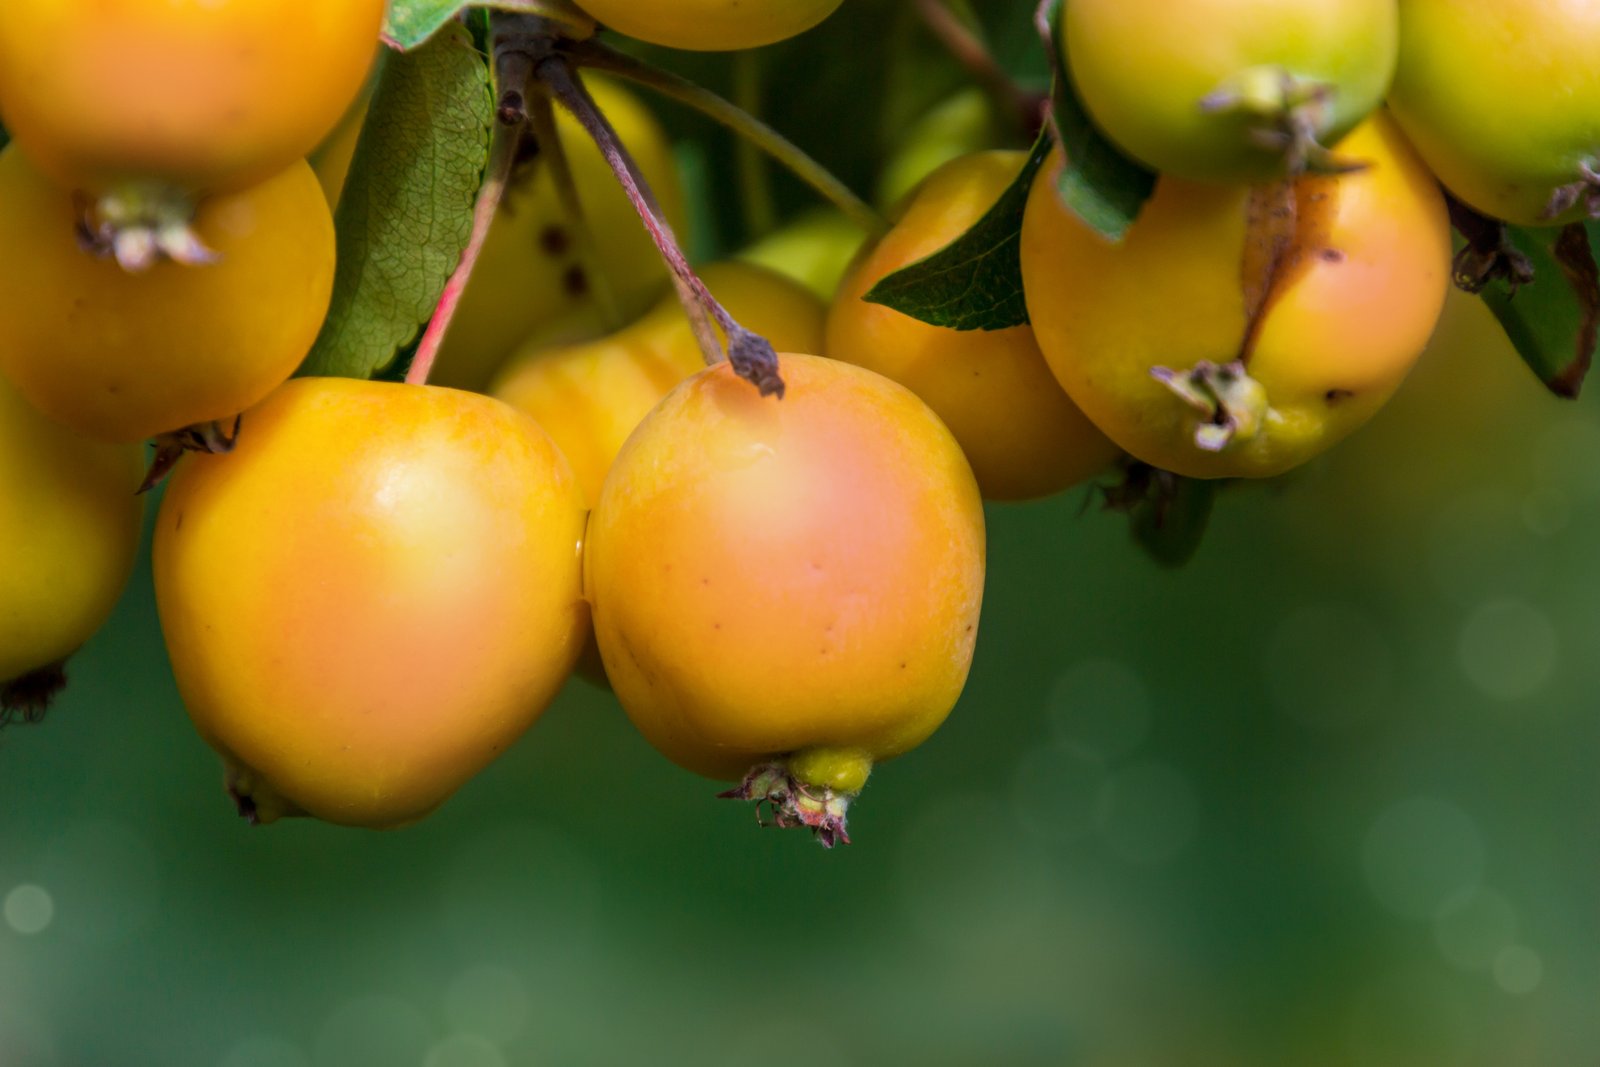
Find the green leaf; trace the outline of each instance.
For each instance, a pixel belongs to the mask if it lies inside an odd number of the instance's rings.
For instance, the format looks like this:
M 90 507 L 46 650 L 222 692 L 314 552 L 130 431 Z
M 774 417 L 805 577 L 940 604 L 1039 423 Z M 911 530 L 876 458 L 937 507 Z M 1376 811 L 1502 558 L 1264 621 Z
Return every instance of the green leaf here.
M 592 20 L 573 9 L 570 0 L 392 0 L 383 31 L 384 39 L 393 47 L 402 51 L 412 50 L 427 41 L 445 25 L 469 7 L 495 9 L 509 12 L 542 16 L 569 23 L 592 26 Z
M 1558 230 L 1508 227 L 1509 240 L 1532 262 L 1534 281 L 1517 287 L 1501 281 L 1491 283 L 1480 295 L 1500 322 L 1519 354 L 1553 393 L 1574 399 L 1579 393 L 1595 352 L 1600 313 L 1600 276 L 1592 250 L 1592 240 L 1600 231 L 1600 223 L 1572 224 Z
M 385 39 L 395 48 L 408 51 L 424 43 L 467 6 L 467 0 L 392 0 L 383 31 Z
M 1042 134 L 1018 176 L 985 215 L 960 237 L 942 249 L 881 279 L 862 298 L 930 324 L 958 330 L 999 330 L 1027 324 L 1029 320 L 1022 285 L 1020 251 L 1022 219 L 1033 180 L 1051 150 L 1051 139 Z
M 1111 241 L 1120 241 L 1154 191 L 1157 174 L 1122 153 L 1095 127 L 1077 95 L 1066 61 L 1064 48 L 1051 47 L 1055 75 L 1052 96 L 1053 119 L 1068 161 L 1056 181 L 1064 202 L 1084 222 Z M 1047 17 L 1059 37 L 1061 24 L 1059 13 L 1062 0 L 1052 0 Z
M 473 208 L 487 158 L 492 103 L 487 66 L 465 29 L 455 25 L 413 52 L 389 57 L 381 75 L 336 216 L 339 239 L 335 289 L 329 314 L 301 374 L 367 378 L 390 363 L 427 322 L 470 237 Z

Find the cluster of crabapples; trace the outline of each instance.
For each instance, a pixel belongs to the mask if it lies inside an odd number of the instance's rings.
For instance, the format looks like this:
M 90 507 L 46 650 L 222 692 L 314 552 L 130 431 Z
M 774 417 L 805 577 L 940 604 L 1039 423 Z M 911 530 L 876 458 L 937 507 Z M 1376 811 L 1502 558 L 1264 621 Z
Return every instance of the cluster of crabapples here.
M 386 0 L 297 5 L 293 36 L 273 3 L 116 0 L 85 13 L 55 0 L 8 0 L 0 14 L 0 117 L 13 141 L 0 155 L 0 490 L 12 520 L 0 526 L 0 703 L 7 718 L 43 709 L 69 656 L 104 620 L 134 564 L 145 440 L 190 447 L 170 478 L 156 523 L 153 564 L 161 624 L 182 697 L 202 737 L 223 756 L 229 793 L 255 823 L 297 813 L 351 826 L 398 827 L 426 816 L 530 727 L 576 667 L 603 677 L 656 749 L 833 844 L 872 767 L 925 741 L 955 705 L 972 660 L 985 572 L 983 500 L 1038 499 L 1100 476 L 1125 457 L 1190 478 L 1269 477 L 1305 462 L 1365 422 L 1396 389 L 1432 333 L 1449 284 L 1451 236 L 1441 185 L 1482 214 L 1533 226 L 1571 221 L 1594 203 L 1600 87 L 1586 60 L 1600 42 L 1600 5 L 1444 0 L 1067 0 L 1056 30 L 1061 70 L 1101 135 L 1160 177 L 1136 221 L 1116 240 L 1082 222 L 1059 193 L 1060 150 L 1036 172 L 1019 235 L 1028 325 L 965 332 L 927 324 L 863 297 L 881 280 L 947 247 L 987 214 L 1030 165 L 1025 151 L 972 151 L 941 165 L 894 204 L 895 224 L 871 238 L 826 222 L 828 254 L 782 235 L 699 276 L 735 320 L 774 343 L 784 385 L 763 395 L 722 362 L 704 366 L 702 341 L 605 159 L 564 113 L 557 124 L 582 209 L 574 221 L 538 153 L 515 171 L 429 385 L 293 376 L 320 331 L 334 283 L 338 150 L 319 175 L 304 157 L 357 128 Z M 833 13 L 842 0 L 578 0 L 609 29 L 670 48 L 753 48 L 804 32 Z M 612 82 L 588 80 L 673 229 L 686 225 L 669 144 L 639 100 Z

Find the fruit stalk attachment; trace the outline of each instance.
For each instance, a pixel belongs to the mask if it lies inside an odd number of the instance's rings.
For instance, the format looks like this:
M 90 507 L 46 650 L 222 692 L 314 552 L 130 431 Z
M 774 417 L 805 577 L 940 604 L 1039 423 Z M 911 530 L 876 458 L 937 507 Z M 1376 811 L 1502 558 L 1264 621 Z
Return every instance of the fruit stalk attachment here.
M 727 339 L 726 357 L 740 377 L 756 386 L 762 395 L 782 395 L 785 387 L 779 371 L 777 354 L 765 339 L 741 326 L 723 307 L 695 273 L 651 191 L 610 124 L 576 76 L 566 56 L 551 49 L 535 63 L 535 75 L 561 106 L 568 110 L 591 137 L 634 206 L 675 281 L 692 322 L 696 322 L 696 312 L 715 321 Z M 696 333 L 709 365 L 725 358 L 711 331 L 696 323 Z

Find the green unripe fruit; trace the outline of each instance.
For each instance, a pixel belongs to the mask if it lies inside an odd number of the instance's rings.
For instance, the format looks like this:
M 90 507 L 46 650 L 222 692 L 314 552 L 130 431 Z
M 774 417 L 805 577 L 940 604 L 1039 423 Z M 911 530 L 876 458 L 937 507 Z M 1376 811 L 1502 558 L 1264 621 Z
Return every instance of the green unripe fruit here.
M 1189 180 L 1253 181 L 1333 164 L 1321 146 L 1334 143 L 1380 105 L 1394 69 L 1398 34 L 1396 0 L 1072 0 L 1064 6 L 1058 39 L 1080 98 L 1097 126 L 1122 150 L 1157 171 Z
M 1456 197 L 1480 212 L 1521 225 L 1557 225 L 1581 218 L 1600 205 L 1593 170 L 1600 152 L 1600 5 L 1542 0 L 1403 0 L 1400 61 L 1389 99 L 1391 110 L 1426 163 Z

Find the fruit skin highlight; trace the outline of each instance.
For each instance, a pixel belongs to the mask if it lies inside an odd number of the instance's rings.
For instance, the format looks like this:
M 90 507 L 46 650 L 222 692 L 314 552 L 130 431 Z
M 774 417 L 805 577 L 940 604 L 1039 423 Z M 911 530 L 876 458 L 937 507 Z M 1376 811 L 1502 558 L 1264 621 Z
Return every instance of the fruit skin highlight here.
M 841 0 L 627 0 L 580 0 L 579 6 L 606 27 L 643 41 L 674 48 L 701 51 L 724 51 L 754 48 L 791 38 L 819 24 L 841 5 Z
M 0 561 L 0 714 L 1 723 L 9 710 L 29 714 L 42 710 L 33 698 L 21 698 L 26 685 L 17 685 L 17 707 L 8 708 L 8 689 L 33 672 L 55 668 L 96 632 L 109 616 L 131 572 L 139 542 L 142 499 L 135 494 L 143 472 L 142 449 L 131 445 L 111 445 L 82 438 L 40 415 L 0 377 Z
M 1275 248 L 1271 211 L 1251 211 L 1273 187 L 1233 187 L 1163 180 L 1122 243 L 1111 245 L 1070 213 L 1055 190 L 1060 156 L 1040 171 L 1025 213 L 1021 253 L 1024 284 L 1035 334 L 1053 372 L 1083 411 L 1119 446 L 1150 465 L 1191 477 L 1266 477 L 1281 473 L 1322 452 L 1366 421 L 1396 389 L 1432 334 L 1449 285 L 1450 229 L 1439 187 L 1393 124 L 1379 115 L 1341 142 L 1337 149 L 1371 162 L 1369 168 L 1336 178 L 1302 178 L 1293 186 L 1300 213 L 1291 246 L 1252 338 L 1246 293 Z M 1249 376 L 1266 392 L 1258 427 L 1215 452 L 1198 447 L 1195 439 L 1207 420 L 1151 374 L 1159 366 L 1185 372 L 1204 362 L 1227 365 L 1242 353 Z
M 566 459 L 531 419 L 490 398 L 448 389 L 309 377 L 288 383 L 247 415 L 248 431 L 231 454 L 187 457 L 172 478 L 156 527 L 153 562 L 158 606 L 180 693 L 202 737 L 223 755 L 240 813 L 260 823 L 297 812 L 352 826 L 393 827 L 421 819 L 508 747 L 538 717 L 566 680 L 588 624 L 581 589 L 582 499 Z
M 1600 164 L 1600 69 L 1594 60 L 1600 49 L 1600 6 L 1533 0 L 1406 0 L 1400 5 L 1402 28 L 1398 69 L 1388 99 L 1391 110 L 1425 162 L 1452 193 L 1479 212 L 1525 226 L 1559 225 L 1585 218 L 1592 193 L 1580 196 L 1557 214 L 1549 214 L 1553 196 L 1561 186 L 1592 187 L 1584 172 Z
M 705 360 L 676 296 L 669 295 L 643 318 L 623 330 L 595 340 L 551 348 L 530 348 L 514 357 L 491 387 L 495 396 L 534 417 L 553 438 L 574 467 L 589 507 L 597 502 L 607 471 L 630 434 L 670 390 L 705 367 Z M 821 346 L 825 309 L 820 301 L 800 284 L 755 264 L 733 262 L 708 265 L 699 272 L 702 280 L 739 323 L 768 339 L 779 350 L 809 351 Z
M 304 359 L 320 328 L 332 293 L 335 253 L 334 225 L 320 185 L 305 161 L 244 192 L 206 199 L 194 227 L 222 260 L 199 268 L 164 261 L 137 275 L 123 271 L 114 261 L 87 256 L 76 241 L 74 197 L 52 185 L 11 145 L 0 154 L 0 290 L 0 370 L 39 409 L 83 435 L 128 443 L 213 420 L 230 420 L 288 378 Z
M 854 794 L 873 765 L 916 747 L 943 722 L 963 688 L 973 653 L 984 579 L 984 519 L 978 490 L 965 459 L 947 429 L 914 394 L 883 377 L 850 365 L 807 355 L 783 355 L 787 396 L 762 398 L 724 362 L 675 388 L 635 432 L 614 464 L 591 518 L 585 564 L 599 647 L 616 694 L 632 720 L 654 747 L 681 766 L 710 778 L 733 779 L 782 759 L 795 790 Z
M 63 0 L 5 0 L 0 7 L 0 120 L 35 164 L 66 188 L 98 195 L 145 183 L 193 194 L 236 191 L 267 178 L 308 154 L 334 128 L 359 91 L 377 52 L 386 0 L 339 0 L 287 6 L 278 0 Z
M 1380 106 L 1394 70 L 1399 28 L 1394 0 L 1123 0 L 1072 0 L 1063 7 L 1058 42 L 1081 100 L 1098 127 L 1125 152 L 1159 172 L 1192 180 L 1239 182 L 1283 176 L 1286 146 L 1261 144 L 1251 133 L 1283 108 L 1285 75 L 1303 88 L 1320 85 L 1330 89 L 1325 105 L 1309 105 L 1301 111 L 1321 145 L 1332 145 Z M 1229 93 L 1240 98 L 1233 106 L 1210 107 L 1222 104 Z
M 826 355 L 884 374 L 911 389 L 943 419 L 965 451 L 985 498 L 1014 501 L 1045 496 L 1090 478 L 1108 467 L 1120 451 L 1088 420 L 1056 382 L 1028 326 L 992 331 L 958 331 L 930 325 L 861 298 L 882 278 L 947 246 L 986 213 L 1020 172 L 1026 155 L 1020 152 L 991 152 L 966 155 L 940 168 L 915 191 L 899 223 L 849 272 L 829 312 Z

